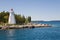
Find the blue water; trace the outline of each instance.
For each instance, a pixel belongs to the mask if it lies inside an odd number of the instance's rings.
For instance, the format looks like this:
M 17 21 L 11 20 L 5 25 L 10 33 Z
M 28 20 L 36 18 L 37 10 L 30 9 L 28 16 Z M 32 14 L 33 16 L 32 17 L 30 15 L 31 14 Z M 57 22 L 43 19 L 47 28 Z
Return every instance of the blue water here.
M 60 22 L 34 22 L 37 23 L 41 23 L 42 25 L 42 23 L 46 24 L 44 23 L 48 24 L 52 24 L 54 26 L 50 27 L 46 27 L 38 28 L 34 28 L 28 29 L 30 28 L 20 29 L 14 29 L 4 30 L 0 30 L 0 40 L 60 40 Z

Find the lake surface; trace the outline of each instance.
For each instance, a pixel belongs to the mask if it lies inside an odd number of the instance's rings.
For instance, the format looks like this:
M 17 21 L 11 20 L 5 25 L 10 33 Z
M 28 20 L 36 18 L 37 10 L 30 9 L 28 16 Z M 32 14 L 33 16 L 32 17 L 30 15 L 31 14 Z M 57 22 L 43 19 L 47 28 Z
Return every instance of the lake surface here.
M 45 21 L 47 22 L 41 22 L 37 21 L 32 23 L 39 23 L 37 24 L 41 23 L 42 25 L 42 23 L 46 24 L 44 23 L 48 24 L 52 24 L 54 26 L 50 27 L 46 27 L 38 28 L 34 28 L 28 29 L 30 28 L 20 29 L 14 29 L 4 30 L 0 30 L 0 40 L 60 40 L 60 22 L 49 22 Z

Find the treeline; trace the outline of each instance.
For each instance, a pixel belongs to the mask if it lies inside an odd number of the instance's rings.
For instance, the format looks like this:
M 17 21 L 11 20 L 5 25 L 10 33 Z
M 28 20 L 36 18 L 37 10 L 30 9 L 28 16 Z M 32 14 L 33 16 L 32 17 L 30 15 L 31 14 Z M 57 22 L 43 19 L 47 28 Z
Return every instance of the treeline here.
M 20 15 L 16 14 L 13 15 L 15 15 L 16 23 L 17 24 L 25 24 L 31 22 L 31 16 L 28 16 L 26 19 L 25 16 Z M 2 11 L 4 12 L 0 12 L 0 24 L 7 23 L 8 23 L 9 16 L 9 12 L 8 12 Z

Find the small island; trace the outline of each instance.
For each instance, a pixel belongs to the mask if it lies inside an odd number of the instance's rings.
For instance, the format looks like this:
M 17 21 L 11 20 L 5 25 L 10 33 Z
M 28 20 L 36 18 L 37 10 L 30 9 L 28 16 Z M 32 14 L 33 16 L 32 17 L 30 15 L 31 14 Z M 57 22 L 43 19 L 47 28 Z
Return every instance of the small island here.
M 0 29 L 14 29 L 27 28 L 31 28 L 44 27 L 51 27 L 51 25 L 49 24 L 40 24 L 32 23 L 31 20 L 31 16 L 26 17 L 23 15 L 24 16 L 17 14 L 15 14 L 12 8 L 11 11 L 12 12 L 7 12 L 9 11 L 5 12 L 6 11 L 1 12 L 0 13 Z

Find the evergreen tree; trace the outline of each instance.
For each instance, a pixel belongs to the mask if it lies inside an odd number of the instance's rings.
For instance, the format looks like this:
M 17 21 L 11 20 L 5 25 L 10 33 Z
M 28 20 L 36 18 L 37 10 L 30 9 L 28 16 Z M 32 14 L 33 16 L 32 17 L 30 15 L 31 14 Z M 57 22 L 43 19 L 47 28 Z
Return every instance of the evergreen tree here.
M 27 22 L 31 22 L 31 17 L 30 16 L 27 18 L 25 18 L 24 14 L 23 16 L 15 14 L 13 15 L 15 15 L 16 23 L 19 24 L 24 24 L 25 22 L 29 23 Z M 0 24 L 3 23 L 8 23 L 9 16 L 9 12 L 7 11 L 8 12 L 2 11 L 4 12 L 0 12 Z

